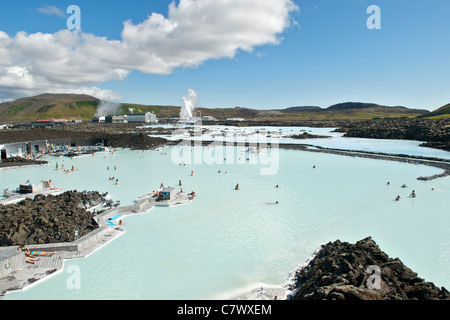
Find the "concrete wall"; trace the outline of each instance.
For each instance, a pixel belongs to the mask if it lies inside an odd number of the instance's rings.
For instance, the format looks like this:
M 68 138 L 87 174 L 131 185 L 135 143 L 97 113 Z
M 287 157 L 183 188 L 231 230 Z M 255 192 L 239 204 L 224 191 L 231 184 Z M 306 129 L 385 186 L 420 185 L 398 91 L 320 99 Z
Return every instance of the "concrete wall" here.
M 52 144 L 54 146 L 52 147 L 59 148 L 67 146 L 71 147 L 72 142 L 71 138 L 66 138 L 68 139 L 52 139 L 48 140 L 48 144 L 51 148 Z
M 26 153 L 27 153 L 27 143 L 25 142 L 21 142 L 19 143 L 12 143 L 3 145 L 3 147 L 2 149 L 6 150 L 6 154 L 7 158 L 11 157 L 11 156 L 15 157 L 16 156 L 21 156 Z
M 13 143 L 5 144 L 0 146 L 0 150 L 5 150 L 7 158 L 19 156 L 23 156 L 24 154 L 32 152 L 32 153 L 37 154 L 41 152 L 41 151 L 46 152 L 48 149 L 48 145 L 46 140 L 40 140 L 36 141 L 33 141 Z
M 39 141 L 32 141 L 27 143 L 27 148 L 28 148 L 27 152 L 31 152 L 35 154 L 42 152 L 46 152 L 48 149 L 47 141 L 45 140 L 41 140 Z
M 10 273 L 16 270 L 20 269 L 24 267 L 26 263 L 25 261 L 25 257 L 24 253 L 17 250 L 18 249 L 11 248 L 10 249 L 4 250 L 0 250 L 0 277 L 1 277 Z

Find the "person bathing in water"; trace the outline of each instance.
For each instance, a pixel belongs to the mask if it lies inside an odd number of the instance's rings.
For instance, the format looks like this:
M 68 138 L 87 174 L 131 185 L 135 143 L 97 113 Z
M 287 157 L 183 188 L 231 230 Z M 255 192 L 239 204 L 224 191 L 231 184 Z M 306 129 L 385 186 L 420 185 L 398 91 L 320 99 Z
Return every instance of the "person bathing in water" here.
M 160 192 L 164 191 L 165 187 L 164 189 L 164 185 L 162 182 L 158 190 L 157 191 L 157 196 L 159 196 Z

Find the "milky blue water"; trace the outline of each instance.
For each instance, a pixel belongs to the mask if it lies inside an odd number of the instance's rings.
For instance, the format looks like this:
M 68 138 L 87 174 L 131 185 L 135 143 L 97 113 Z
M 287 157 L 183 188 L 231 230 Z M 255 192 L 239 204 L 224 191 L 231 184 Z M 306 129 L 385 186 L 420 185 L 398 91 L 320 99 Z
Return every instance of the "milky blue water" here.
M 418 146 L 424 142 L 419 141 L 386 139 L 352 138 L 343 137 L 343 133 L 335 132 L 336 128 L 285 127 L 274 127 L 268 126 L 254 127 L 214 126 L 202 126 L 203 134 L 198 137 L 192 137 L 193 140 L 200 139 L 207 141 L 225 141 L 230 140 L 234 142 L 260 142 L 262 137 L 271 136 L 266 140 L 276 140 L 277 143 L 282 144 L 286 143 L 291 144 L 306 144 L 328 148 L 376 152 L 411 155 L 427 157 L 434 157 L 444 159 L 450 159 L 450 152 L 437 149 Z M 290 136 L 304 133 L 305 132 L 315 135 L 325 136 L 329 138 L 316 138 L 304 140 L 290 138 Z M 184 139 L 182 127 L 170 135 L 164 137 L 168 139 Z M 158 127 L 161 125 L 151 125 L 146 128 Z M 175 128 L 171 125 L 165 125 L 165 128 Z M 225 133 L 225 138 L 218 135 Z
M 215 161 L 180 163 L 182 149 L 174 147 L 155 151 L 137 151 L 121 150 L 72 159 L 68 158 L 47 158 L 49 165 L 0 170 L 0 190 L 6 188 L 13 189 L 27 180 L 38 181 L 51 179 L 54 185 L 69 190 L 96 190 L 107 193 L 124 205 L 132 203 L 136 198 L 157 188 L 162 181 L 166 185 L 176 186 L 181 179 L 183 191 L 195 191 L 198 197 L 192 204 L 170 208 L 155 208 L 150 212 L 126 218 L 124 222 L 124 234 L 86 258 L 66 261 L 64 271 L 22 292 L 9 293 L 4 299 L 212 299 L 226 297 L 241 289 L 261 284 L 283 285 L 292 271 L 307 260 L 322 244 L 338 239 L 352 243 L 370 235 L 390 257 L 398 257 L 421 277 L 438 285 L 450 288 L 450 178 L 444 178 L 431 181 L 417 181 L 417 177 L 440 173 L 441 169 L 425 166 L 291 150 L 266 151 L 266 157 L 243 151 L 241 146 L 215 150 L 200 147 L 192 149 L 207 161 L 212 155 Z M 79 271 L 81 288 L 75 288 L 69 285 L 74 267 Z M 69 169 L 73 165 L 77 171 L 69 174 L 55 170 L 56 161 Z M 275 171 L 270 174 L 261 174 L 270 165 Z M 417 194 L 417 198 L 407 198 L 413 188 Z M 119 187 L 108 179 L 113 176 L 119 180 Z M 414 152 L 408 141 L 402 147 Z M 399 201 L 393 201 L 398 194 L 403 198 Z M 234 190 L 238 182 L 241 189 Z M 400 188 L 405 183 L 409 188 Z

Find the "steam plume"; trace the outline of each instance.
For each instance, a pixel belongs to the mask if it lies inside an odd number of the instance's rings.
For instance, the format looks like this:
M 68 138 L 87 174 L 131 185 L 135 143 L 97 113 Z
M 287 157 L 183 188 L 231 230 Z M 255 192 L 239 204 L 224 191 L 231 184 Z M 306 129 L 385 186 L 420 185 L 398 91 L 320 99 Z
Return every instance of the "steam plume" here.
M 101 116 L 116 115 L 119 113 L 119 109 L 121 105 L 120 103 L 113 102 L 101 100 L 99 105 L 97 109 L 96 116 Z
M 197 93 L 193 90 L 192 89 L 188 89 L 188 95 L 182 98 L 183 100 L 185 105 L 181 108 L 180 114 L 180 118 L 182 119 L 186 119 L 188 120 L 193 118 L 193 115 L 194 111 L 197 101 L 198 97 Z

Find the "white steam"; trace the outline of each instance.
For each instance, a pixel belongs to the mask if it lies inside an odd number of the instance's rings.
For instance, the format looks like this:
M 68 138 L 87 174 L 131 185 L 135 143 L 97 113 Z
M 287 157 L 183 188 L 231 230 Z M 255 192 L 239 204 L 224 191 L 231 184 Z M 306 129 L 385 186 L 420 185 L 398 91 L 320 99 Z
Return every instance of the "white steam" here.
M 113 102 L 101 100 L 100 103 L 97 108 L 96 116 L 100 117 L 101 116 L 109 116 L 116 115 L 119 113 L 119 109 L 121 105 L 120 103 Z
M 180 114 L 180 118 L 183 119 L 189 120 L 193 118 L 194 111 L 197 101 L 198 97 L 197 93 L 193 90 L 192 89 L 188 89 L 188 95 L 182 98 L 183 100 L 185 105 L 181 108 Z

